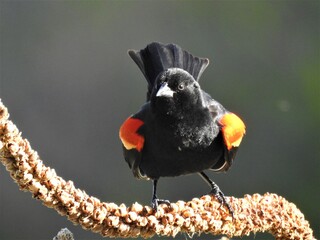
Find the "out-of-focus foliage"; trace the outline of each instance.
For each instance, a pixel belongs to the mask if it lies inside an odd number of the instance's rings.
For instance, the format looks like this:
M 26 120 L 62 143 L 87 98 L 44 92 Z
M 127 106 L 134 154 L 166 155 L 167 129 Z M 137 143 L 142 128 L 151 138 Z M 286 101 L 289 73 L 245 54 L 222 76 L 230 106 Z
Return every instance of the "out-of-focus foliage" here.
M 127 55 L 127 49 L 140 49 L 152 41 L 175 42 L 195 55 L 210 58 L 210 64 L 200 80 L 201 86 L 215 98 L 244 119 L 247 126 L 247 133 L 232 169 L 226 174 L 208 173 L 227 195 L 242 196 L 247 193 L 274 192 L 285 197 L 296 204 L 310 221 L 315 231 L 320 221 L 317 205 L 320 201 L 319 186 L 320 162 L 320 115 L 319 42 L 320 2 L 316 0 L 261 1 L 25 1 L 0 1 L 0 96 L 10 112 L 12 118 L 46 163 L 67 179 L 72 179 L 77 186 L 106 201 L 131 203 L 137 201 L 148 204 L 151 196 L 151 182 L 136 181 L 122 157 L 121 146 L 118 136 L 119 126 L 128 115 L 137 111 L 145 99 L 146 83 L 137 67 Z M 0 239 L 47 239 L 56 235 L 59 229 L 66 227 L 74 233 L 76 239 L 101 239 L 101 237 L 71 225 L 66 219 L 43 207 L 28 194 L 19 191 L 4 169 L 0 166 Z M 207 192 L 207 185 L 196 174 L 177 178 L 159 179 L 159 196 L 174 201 L 180 199 L 187 200 Z M 258 239 L 273 239 L 267 234 L 258 234 Z M 198 239 L 212 239 L 212 236 L 202 235 Z M 186 239 L 181 234 L 177 239 Z

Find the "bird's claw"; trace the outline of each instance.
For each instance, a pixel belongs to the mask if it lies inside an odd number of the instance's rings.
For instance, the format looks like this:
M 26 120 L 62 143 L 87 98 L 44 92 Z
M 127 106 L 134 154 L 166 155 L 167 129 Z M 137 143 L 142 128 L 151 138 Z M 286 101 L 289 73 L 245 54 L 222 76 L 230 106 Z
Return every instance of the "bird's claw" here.
M 155 197 L 155 198 L 152 199 L 151 206 L 154 210 L 158 210 L 157 209 L 160 203 L 161 204 L 165 204 L 170 205 L 170 201 L 162 199 L 159 199 Z
M 225 196 L 221 190 L 220 191 L 219 187 L 216 187 L 212 189 L 209 194 L 212 195 L 214 195 L 221 204 L 220 208 L 223 205 L 227 207 L 228 210 L 232 217 L 233 219 L 234 215 L 234 212 L 231 206 L 227 200 L 226 200 Z

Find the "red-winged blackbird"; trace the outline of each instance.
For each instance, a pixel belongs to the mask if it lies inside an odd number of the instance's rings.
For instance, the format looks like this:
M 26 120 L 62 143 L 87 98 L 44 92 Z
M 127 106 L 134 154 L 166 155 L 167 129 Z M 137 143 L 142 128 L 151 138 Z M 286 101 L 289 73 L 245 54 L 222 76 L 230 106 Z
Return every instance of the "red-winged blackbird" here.
M 137 179 L 153 179 L 152 207 L 156 209 L 159 203 L 166 203 L 170 201 L 158 199 L 156 195 L 157 183 L 160 177 L 171 177 L 193 173 L 198 173 L 211 187 L 211 194 L 215 195 L 220 202 L 226 205 L 232 214 L 232 211 L 221 190 L 203 171 L 209 169 L 217 172 L 226 171 L 231 166 L 240 143 L 245 133 L 245 125 L 239 117 L 228 111 L 208 94 L 201 89 L 198 82 L 201 75 L 209 63 L 209 59 L 196 57 L 174 44 L 165 45 L 155 42 L 150 44 L 144 49 L 139 51 L 131 50 L 128 53 L 143 73 L 148 83 L 147 101 L 136 114 L 129 117 L 122 125 L 119 133 L 123 146 L 125 159 Z

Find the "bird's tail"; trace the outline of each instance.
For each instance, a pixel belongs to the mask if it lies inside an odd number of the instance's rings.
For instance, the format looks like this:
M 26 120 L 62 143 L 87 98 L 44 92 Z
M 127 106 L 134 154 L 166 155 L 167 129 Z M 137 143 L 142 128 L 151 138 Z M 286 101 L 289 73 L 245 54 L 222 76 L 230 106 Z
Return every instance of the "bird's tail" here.
M 147 99 L 148 101 L 152 90 L 156 77 L 162 72 L 170 68 L 179 68 L 183 69 L 193 76 L 196 81 L 198 81 L 201 75 L 209 64 L 209 60 L 206 58 L 202 58 L 196 57 L 184 50 L 179 46 L 175 44 L 170 44 L 166 45 L 157 42 L 153 42 L 148 45 L 143 49 L 139 51 L 133 50 L 129 50 L 128 53 L 141 70 L 145 77 L 148 82 L 148 90 Z

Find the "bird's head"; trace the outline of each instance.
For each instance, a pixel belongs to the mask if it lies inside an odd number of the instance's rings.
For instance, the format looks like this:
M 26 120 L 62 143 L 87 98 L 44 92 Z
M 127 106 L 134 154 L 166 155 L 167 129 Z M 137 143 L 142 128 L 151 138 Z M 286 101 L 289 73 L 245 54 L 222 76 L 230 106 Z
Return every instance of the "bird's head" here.
M 152 106 L 156 111 L 161 112 L 167 115 L 171 115 L 177 113 L 181 111 L 186 111 L 194 107 L 203 105 L 203 103 L 200 86 L 198 82 L 193 78 L 191 74 L 184 70 L 179 68 L 169 68 L 158 75 L 151 97 L 151 102 Z

